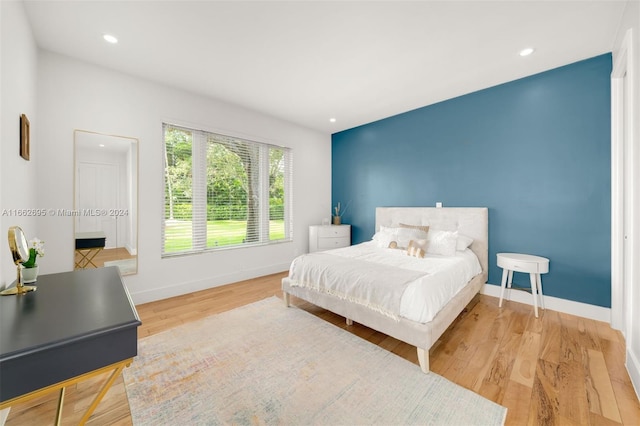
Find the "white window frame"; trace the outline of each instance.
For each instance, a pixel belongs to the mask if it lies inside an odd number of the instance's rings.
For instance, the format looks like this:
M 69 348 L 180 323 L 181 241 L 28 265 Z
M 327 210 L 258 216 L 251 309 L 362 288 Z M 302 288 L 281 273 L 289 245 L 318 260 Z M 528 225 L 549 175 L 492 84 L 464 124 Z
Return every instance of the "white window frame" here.
M 161 223 L 162 229 L 162 239 L 161 258 L 190 255 L 205 252 L 243 248 L 289 242 L 293 240 L 292 202 L 293 152 L 291 148 L 214 131 L 196 129 L 188 126 L 163 122 L 163 149 L 166 149 L 165 126 L 176 128 L 191 132 L 192 136 L 192 201 L 192 248 L 174 252 L 165 252 L 166 190 L 166 169 L 167 165 L 163 155 L 163 182 L 162 217 Z M 258 241 L 247 243 L 211 247 L 207 247 L 207 142 L 206 138 L 207 134 L 240 140 L 246 142 L 259 145 L 261 154 L 259 168 L 260 179 L 259 232 Z M 283 239 L 270 240 L 269 177 L 269 151 L 272 148 L 285 150 L 284 191 L 284 230 L 285 234 Z

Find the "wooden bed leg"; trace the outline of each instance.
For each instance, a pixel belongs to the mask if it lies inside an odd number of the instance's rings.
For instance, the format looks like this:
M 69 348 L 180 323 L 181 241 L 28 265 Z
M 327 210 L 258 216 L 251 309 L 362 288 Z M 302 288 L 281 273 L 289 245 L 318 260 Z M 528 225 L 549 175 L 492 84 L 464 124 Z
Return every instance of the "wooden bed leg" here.
M 428 350 L 422 349 L 424 348 L 417 347 L 417 355 L 421 370 L 426 374 L 430 373 L 429 366 L 429 354 Z
M 349 326 L 353 325 L 353 320 L 352 320 L 348 318 L 346 318 L 346 325 Z
M 285 306 L 286 307 L 290 307 L 290 294 L 286 292 L 283 292 L 283 298 Z

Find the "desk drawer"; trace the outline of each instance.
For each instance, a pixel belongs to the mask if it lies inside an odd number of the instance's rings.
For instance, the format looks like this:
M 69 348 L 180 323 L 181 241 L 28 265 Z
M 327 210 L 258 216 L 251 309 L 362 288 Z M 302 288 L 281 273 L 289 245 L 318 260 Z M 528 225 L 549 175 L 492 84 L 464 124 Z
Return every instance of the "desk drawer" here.
M 509 269 L 516 272 L 531 273 L 538 273 L 538 264 L 534 262 L 528 262 L 518 261 L 510 263 Z
M 524 260 L 500 257 L 498 259 L 497 265 L 502 268 L 510 270 L 515 272 L 530 273 L 539 273 L 539 262 L 530 262 Z

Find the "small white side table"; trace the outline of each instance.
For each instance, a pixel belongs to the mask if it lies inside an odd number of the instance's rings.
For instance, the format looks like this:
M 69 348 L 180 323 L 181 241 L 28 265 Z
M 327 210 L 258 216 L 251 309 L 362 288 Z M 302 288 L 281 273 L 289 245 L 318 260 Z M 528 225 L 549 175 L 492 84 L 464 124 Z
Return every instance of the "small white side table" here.
M 543 310 L 544 308 L 541 275 L 549 271 L 549 259 L 543 257 L 525 254 L 515 253 L 497 253 L 497 266 L 503 268 L 499 306 L 501 308 L 506 285 L 511 290 L 512 284 L 513 272 L 530 273 L 531 292 L 533 299 L 534 311 L 537 319 L 538 313 L 537 299 L 540 298 L 540 303 Z

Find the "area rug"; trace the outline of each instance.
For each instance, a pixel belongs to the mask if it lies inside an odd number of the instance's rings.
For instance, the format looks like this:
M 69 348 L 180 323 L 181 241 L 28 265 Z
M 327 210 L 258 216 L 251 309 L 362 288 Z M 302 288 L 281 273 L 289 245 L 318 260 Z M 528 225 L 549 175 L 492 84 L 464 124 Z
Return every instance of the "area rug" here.
M 136 257 L 131 259 L 118 260 L 112 261 L 108 261 L 104 262 L 104 266 L 118 266 L 122 275 L 126 275 L 131 274 L 136 272 L 137 265 L 137 261 Z
M 280 299 L 273 297 L 141 339 L 138 348 L 139 354 L 123 373 L 134 425 L 215 425 L 219 424 L 338 425 L 366 425 L 370 424 L 399 425 L 504 425 L 506 409 L 433 373 L 423 374 L 418 366 L 400 357 L 295 307 L 286 308 Z

